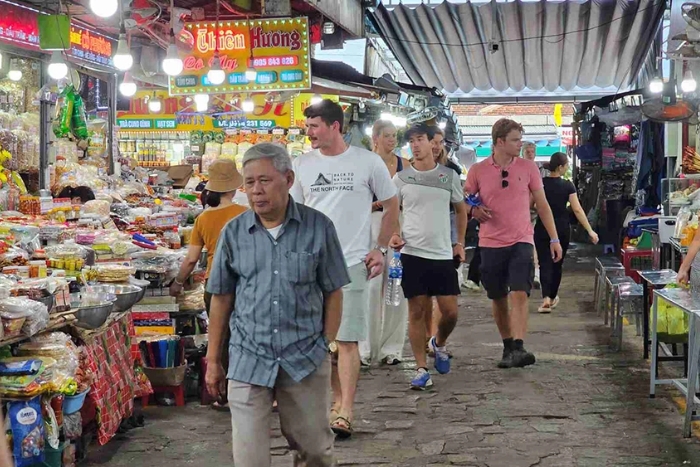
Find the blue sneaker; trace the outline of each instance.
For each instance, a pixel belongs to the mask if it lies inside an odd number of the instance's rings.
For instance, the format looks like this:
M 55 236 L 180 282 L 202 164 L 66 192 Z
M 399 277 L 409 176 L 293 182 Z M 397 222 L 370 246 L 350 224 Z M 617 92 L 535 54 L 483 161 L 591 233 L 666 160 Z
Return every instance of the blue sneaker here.
M 445 347 L 440 348 L 436 344 L 436 338 L 433 336 L 429 342 L 429 348 L 433 351 L 434 355 L 434 362 L 436 371 L 441 374 L 446 374 L 450 372 L 450 358 L 447 352 Z
M 416 373 L 416 376 L 412 379 L 411 384 L 411 389 L 416 390 L 425 390 L 433 386 L 433 383 L 429 373 L 425 368 L 419 368 Z

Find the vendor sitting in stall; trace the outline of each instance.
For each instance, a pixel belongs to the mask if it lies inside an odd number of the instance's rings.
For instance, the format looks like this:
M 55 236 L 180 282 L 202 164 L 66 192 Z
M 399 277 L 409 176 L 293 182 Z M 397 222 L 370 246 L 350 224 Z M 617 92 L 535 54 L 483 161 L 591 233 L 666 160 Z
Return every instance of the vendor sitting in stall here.
M 64 188 L 58 195 L 57 198 L 70 198 L 74 204 L 84 204 L 89 201 L 95 200 L 95 195 L 92 189 L 86 186 L 72 187 L 69 186 Z

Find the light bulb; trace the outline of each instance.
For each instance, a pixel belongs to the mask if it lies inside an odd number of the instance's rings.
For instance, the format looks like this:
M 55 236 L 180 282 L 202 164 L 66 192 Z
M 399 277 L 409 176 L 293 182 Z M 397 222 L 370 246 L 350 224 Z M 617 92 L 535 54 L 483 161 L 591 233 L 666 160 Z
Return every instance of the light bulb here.
M 691 93 L 695 91 L 697 87 L 697 83 L 693 76 L 692 72 L 689 70 L 687 70 L 684 75 L 684 77 L 681 83 L 681 88 L 684 93 Z
M 649 84 L 649 89 L 651 93 L 657 94 L 661 93 L 663 90 L 664 84 L 660 77 L 657 76 L 653 78 Z
M 168 46 L 166 57 L 163 61 L 162 66 L 163 70 L 167 75 L 172 76 L 177 76 L 182 73 L 184 66 L 183 62 L 178 53 L 177 47 L 173 42 Z
M 323 99 L 321 95 L 317 94 L 314 94 L 311 99 L 310 102 L 311 105 L 315 105 L 321 103 Z
M 113 58 L 113 62 L 116 69 L 123 71 L 129 70 L 133 64 L 133 57 L 130 51 L 126 38 L 126 34 L 120 34 L 117 48 L 116 53 Z
M 149 99 L 148 106 L 150 112 L 152 113 L 156 113 L 160 112 L 162 108 L 162 104 L 161 100 L 156 97 L 152 97 L 154 98 Z
M 442 130 L 446 129 L 447 123 L 443 121 L 438 124 L 438 127 Z
M 365 128 L 365 134 L 370 137 L 373 136 L 373 128 L 368 126 L 368 127 Z
M 334 34 L 335 30 L 335 24 L 332 22 L 328 21 L 323 23 L 323 34 L 330 35 Z
M 59 80 L 65 78 L 68 73 L 68 67 L 63 58 L 60 51 L 53 51 L 51 60 L 48 66 L 48 73 L 51 78 L 55 80 Z
M 208 109 L 210 97 L 208 94 L 198 94 L 194 96 L 194 100 L 196 105 L 196 111 L 199 112 L 206 112 Z
M 392 121 L 396 127 L 405 127 L 407 123 L 407 119 L 404 117 L 398 117 L 398 116 L 392 118 Z
M 22 78 L 23 74 L 21 70 L 16 69 L 12 69 L 8 71 L 7 77 L 12 81 L 20 81 Z
M 245 77 L 248 82 L 254 82 L 256 79 L 257 75 L 257 71 L 253 68 L 252 67 L 245 71 Z
M 207 78 L 209 82 L 213 85 L 221 85 L 225 81 L 226 77 L 226 73 L 221 67 L 220 57 L 215 57 L 211 68 L 207 73 Z
M 247 113 L 253 112 L 255 108 L 255 104 L 253 100 L 249 98 L 243 101 L 241 107 L 242 110 Z
M 119 90 L 122 95 L 126 97 L 131 97 L 136 94 L 137 89 L 137 85 L 133 81 L 131 77 L 130 73 L 126 72 L 124 78 L 122 82 L 119 86 Z
M 118 0 L 90 0 L 90 8 L 95 15 L 102 18 L 107 18 L 113 16 L 117 12 L 118 8 Z
M 382 114 L 381 112 L 380 119 L 382 120 L 393 121 L 394 118 L 392 114 L 390 113 L 383 112 Z

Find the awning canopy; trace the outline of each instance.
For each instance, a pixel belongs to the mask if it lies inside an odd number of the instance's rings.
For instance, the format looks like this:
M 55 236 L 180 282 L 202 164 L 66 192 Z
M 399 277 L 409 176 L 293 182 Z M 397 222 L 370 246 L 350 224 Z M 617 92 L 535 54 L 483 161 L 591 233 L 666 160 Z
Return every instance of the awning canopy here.
M 545 0 L 496 2 L 485 3 L 452 3 L 446 1 L 434 7 L 423 4 L 411 9 L 403 4 L 388 10 L 382 3 L 370 14 L 370 18 L 414 84 L 445 90 L 452 98 L 467 101 L 547 99 L 585 100 L 630 89 L 642 68 L 662 19 L 666 2 L 662 0 L 639 0 L 605 1 L 600 0 L 550 1 Z

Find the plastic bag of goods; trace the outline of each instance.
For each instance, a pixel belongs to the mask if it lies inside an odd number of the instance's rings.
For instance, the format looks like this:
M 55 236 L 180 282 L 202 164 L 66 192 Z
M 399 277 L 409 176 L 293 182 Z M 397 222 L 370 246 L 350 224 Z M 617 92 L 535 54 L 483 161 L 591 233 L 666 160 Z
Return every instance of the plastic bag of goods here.
M 109 216 L 110 212 L 111 202 L 104 200 L 90 200 L 83 205 L 82 210 L 83 214 L 97 214 L 102 217 L 103 216 Z
M 96 275 L 96 279 L 100 282 L 127 282 L 130 276 L 135 273 L 135 269 L 131 267 L 116 264 L 114 265 L 101 265 L 94 268 Z
M 76 95 L 73 86 L 69 84 L 59 94 L 56 106 L 56 114 L 53 125 L 53 131 L 55 136 L 60 139 L 65 137 L 71 134 L 72 122 Z
M 30 400 L 26 401 L 10 401 L 8 404 L 8 412 L 13 440 L 13 454 L 16 467 L 30 467 L 44 462 L 45 434 L 40 395 Z

